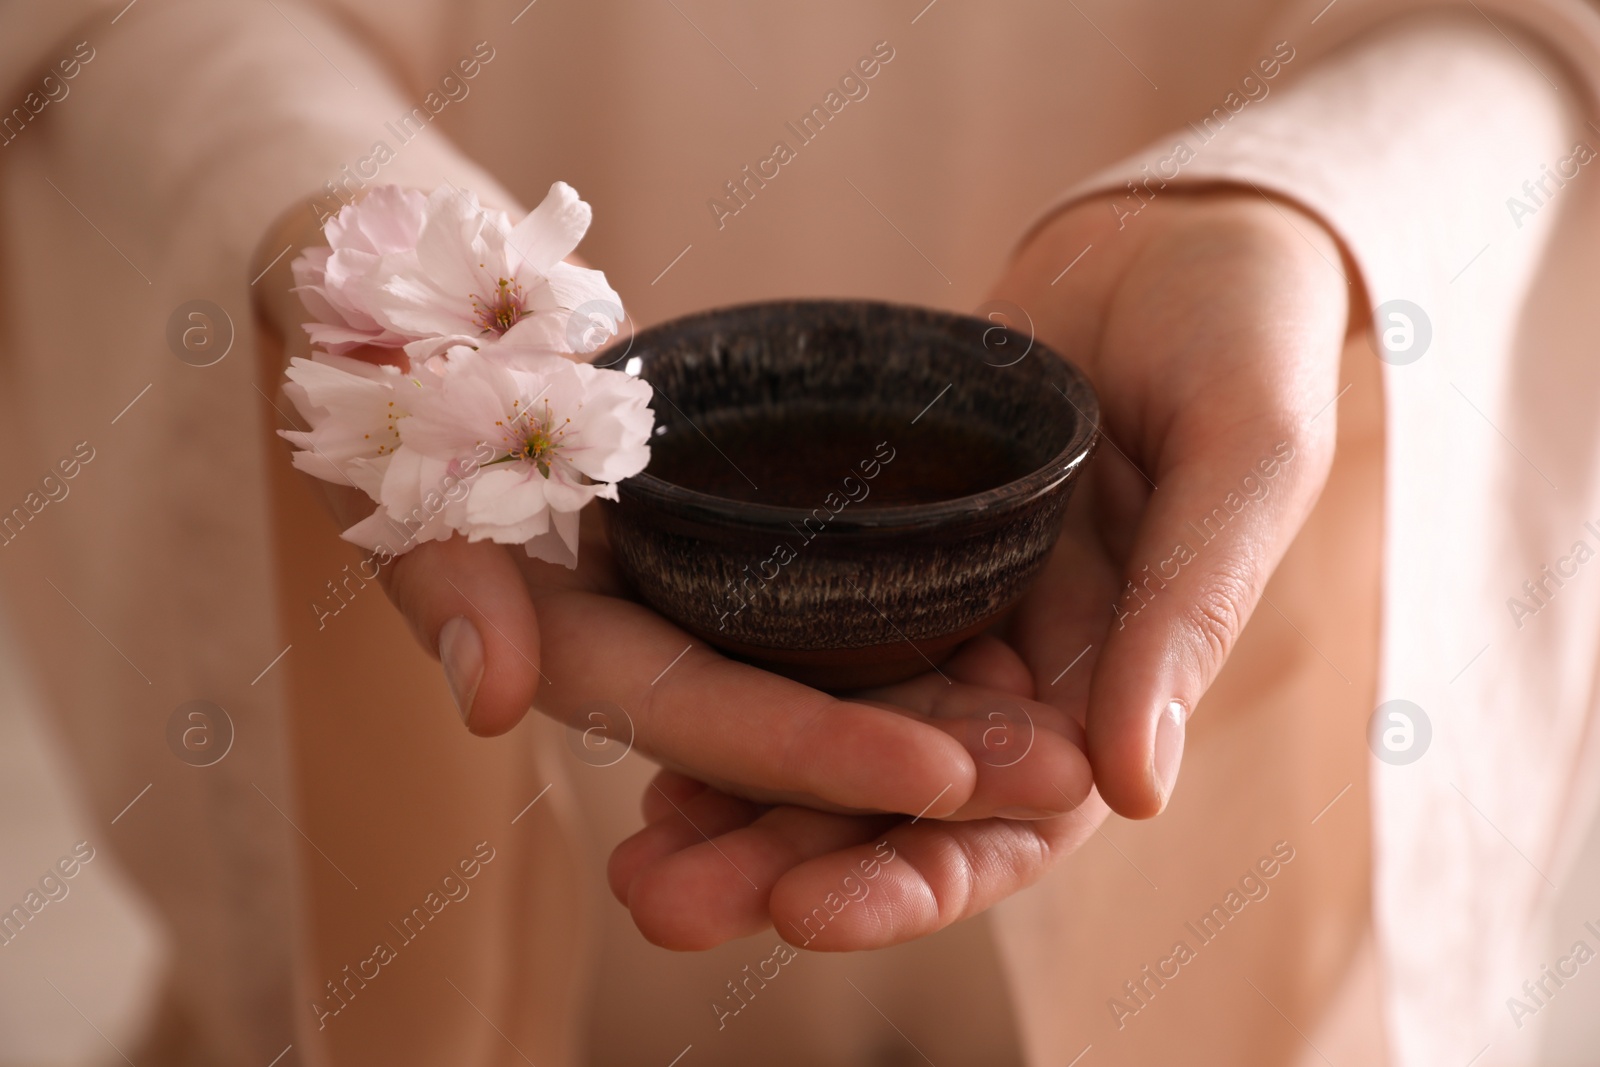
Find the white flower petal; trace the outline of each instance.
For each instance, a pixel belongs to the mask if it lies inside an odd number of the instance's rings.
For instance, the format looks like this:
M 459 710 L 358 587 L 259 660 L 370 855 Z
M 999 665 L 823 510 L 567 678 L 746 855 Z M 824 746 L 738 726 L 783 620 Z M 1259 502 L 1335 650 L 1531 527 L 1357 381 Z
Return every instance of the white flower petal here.
M 578 557 L 579 518 L 576 512 L 557 512 L 552 514 L 552 528 L 549 533 L 526 540 L 523 544 L 527 556 L 572 569 L 576 568 Z
M 402 411 L 397 407 L 395 385 L 401 380 L 398 369 L 326 353 L 317 353 L 313 359 L 291 359 L 285 393 L 311 428 L 307 431 L 285 431 L 284 437 L 303 450 L 294 461 L 300 469 L 330 482 L 355 485 L 373 496 L 381 475 L 374 470 L 400 443 L 393 425 Z
M 467 502 L 466 515 L 468 523 L 474 526 L 508 526 L 526 521 L 536 515 L 547 512 L 544 484 L 545 479 L 535 471 L 526 471 L 508 466 L 482 472 L 473 483 Z
M 376 551 L 385 547 L 391 554 L 399 555 L 409 547 L 403 529 L 399 529 L 388 517 L 384 510 L 380 507 L 367 517 L 343 532 L 341 538 L 370 551 Z
M 426 196 L 419 191 L 392 185 L 374 187 L 358 204 L 346 206 L 324 225 L 324 232 L 332 246 L 358 248 L 380 254 L 414 248 L 424 215 Z
M 598 486 L 584 484 L 573 477 L 577 472 L 569 472 L 567 464 L 563 461 L 554 465 L 544 487 L 544 498 L 553 512 L 570 513 L 576 512 L 588 504 L 597 494 Z
M 586 233 L 592 219 L 592 208 L 581 200 L 571 186 L 559 181 L 552 185 L 543 201 L 511 231 L 509 244 L 520 263 L 542 275 L 548 275 L 553 267 L 571 254 Z
M 407 343 L 402 347 L 414 365 L 430 364 L 436 359 L 443 356 L 453 347 L 476 347 L 485 340 L 477 335 L 448 334 L 436 336 L 432 336 Z M 434 373 L 442 373 L 435 368 Z

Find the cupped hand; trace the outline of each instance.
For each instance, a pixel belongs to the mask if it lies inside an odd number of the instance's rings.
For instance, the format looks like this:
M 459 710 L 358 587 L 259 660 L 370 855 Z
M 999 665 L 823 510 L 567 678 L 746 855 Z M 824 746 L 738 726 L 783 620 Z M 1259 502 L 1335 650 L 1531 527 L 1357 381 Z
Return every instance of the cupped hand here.
M 980 763 L 1001 786 L 1031 788 L 1040 802 L 1037 810 L 999 809 L 1001 816 L 966 820 L 830 813 L 793 805 L 765 806 L 669 770 L 659 773 L 642 799 L 646 827 L 614 849 L 607 872 L 611 889 L 647 939 L 676 950 L 701 950 L 772 927 L 790 944 L 822 952 L 880 948 L 921 937 L 980 912 L 1033 882 L 1053 861 L 1072 852 L 1096 830 L 1106 811 L 1090 787 L 1086 760 L 1052 760 L 1051 745 L 1082 745 L 1082 730 L 1072 715 L 1032 699 L 1034 682 L 1015 651 L 987 635 L 970 642 L 941 670 L 958 688 L 983 692 L 983 714 L 957 700 L 933 700 L 933 709 L 953 714 L 981 737 Z M 943 681 L 931 675 L 861 697 L 916 704 Z
M 1030 240 L 995 291 L 1028 311 L 1040 339 L 1082 364 L 1097 387 L 1102 409 L 1103 445 L 1083 488 L 1078 521 L 1010 622 L 1008 636 L 1040 683 L 1040 699 L 1083 715 L 1097 790 L 1112 810 L 1131 818 L 1150 817 L 1165 807 L 1178 776 L 1187 718 L 1214 681 L 1323 488 L 1334 455 L 1339 367 L 1353 295 L 1339 246 L 1318 221 L 1255 191 L 1228 188 L 1185 195 L 1168 193 L 1130 218 L 1095 201 L 1060 216 Z
M 1196 194 L 1169 193 L 1120 226 L 1108 200 L 1091 200 L 1066 211 L 1032 235 L 993 293 L 1022 309 L 1040 340 L 1082 365 L 1096 385 L 1102 407 L 1102 446 L 1069 508 L 1067 527 L 1040 579 L 1008 621 L 1005 646 L 991 640 L 968 649 L 944 673 L 990 690 L 1008 690 L 1029 709 L 1083 727 L 1097 791 L 1068 814 L 1029 821 L 1001 818 L 957 823 L 827 814 L 789 806 L 766 808 L 672 774 L 661 776 L 644 799 L 647 826 L 613 853 L 610 884 L 648 938 L 674 948 L 706 947 L 771 925 L 791 943 L 828 951 L 881 947 L 929 934 L 1029 885 L 1089 836 L 1110 810 L 1139 819 L 1163 809 L 1176 781 L 1187 718 L 1216 677 L 1275 569 L 1317 499 L 1333 457 L 1338 367 L 1351 299 L 1339 248 L 1321 225 L 1292 207 L 1249 192 L 1219 190 Z
M 1010 768 L 981 758 L 997 741 L 984 722 L 993 710 L 1015 716 L 1008 693 L 932 677 L 860 700 L 840 699 L 722 656 L 632 598 L 614 565 L 602 522 L 592 507 L 582 517 L 578 569 L 572 570 L 529 558 L 521 548 L 456 538 L 420 544 L 380 569 L 380 581 L 426 651 L 439 657 L 467 728 L 486 737 L 506 732 L 532 707 L 577 729 L 600 729 L 662 765 L 745 799 L 836 811 L 892 812 L 933 818 L 974 819 L 1006 812 L 1057 813 L 1081 801 L 1090 785 L 1077 724 L 1057 730 L 1052 709 L 1039 708 L 1041 727 L 1026 766 Z M 305 354 L 304 310 L 290 290 L 287 262 L 281 261 L 260 280 L 258 308 L 263 328 L 263 393 L 276 395 L 287 354 Z M 340 530 L 371 513 L 373 503 L 354 487 L 319 482 Z M 292 216 L 262 246 L 264 254 L 321 240 L 315 228 Z M 351 354 L 374 361 L 400 362 L 400 353 L 369 348 Z

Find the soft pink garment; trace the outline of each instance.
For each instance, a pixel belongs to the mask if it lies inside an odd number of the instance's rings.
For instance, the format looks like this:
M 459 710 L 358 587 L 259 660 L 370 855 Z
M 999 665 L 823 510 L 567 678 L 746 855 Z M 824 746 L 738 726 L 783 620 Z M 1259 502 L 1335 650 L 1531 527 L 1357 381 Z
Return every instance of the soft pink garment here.
M 1504 1003 L 1538 967 L 1548 900 L 1594 804 L 1594 667 L 1600 587 L 1585 567 L 1519 629 L 1505 603 L 1600 521 L 1592 297 L 1600 200 L 1588 168 L 1526 216 L 1506 204 L 1595 133 L 1583 121 L 1600 68 L 1600 17 L 1578 0 L 1484 0 L 1408 31 L 1394 20 L 1419 4 L 1230 2 L 836 6 L 757 11 L 731 2 L 651 5 L 347 0 L 322 4 L 154 0 L 27 4 L 0 4 L 3 99 L 19 101 L 85 39 L 95 56 L 0 152 L 6 400 L 5 508 L 84 439 L 102 456 L 0 552 L 10 600 L 113 847 L 171 925 L 178 996 L 197 1021 L 210 1063 L 266 1064 L 312 1017 L 290 995 L 295 833 L 268 802 L 287 793 L 276 621 L 262 470 L 283 461 L 253 379 L 248 255 L 281 210 L 393 149 L 372 180 L 430 188 L 447 179 L 496 203 L 533 202 L 552 179 L 570 180 L 597 210 L 585 256 L 606 270 L 641 325 L 707 305 L 798 293 L 864 295 L 972 309 L 1032 221 L 1067 188 L 1104 188 L 1159 162 L 1286 40 L 1295 57 L 1173 180 L 1251 182 L 1322 217 L 1348 248 L 1371 303 L 1410 299 L 1432 320 L 1432 348 L 1416 363 L 1388 368 L 1381 700 L 1414 700 L 1432 718 L 1433 748 L 1411 767 L 1372 766 L 1375 947 L 1393 1063 L 1521 1064 L 1534 1052 Z M 1106 929 L 1139 926 L 1142 882 L 1098 844 L 997 910 L 992 924 L 1028 1062 L 1065 1064 L 1089 1044 L 1109 1056 L 1106 973 L 1133 974 L 1149 954 Z M 813 143 L 729 217 L 727 188 L 880 41 L 894 57 Z M 174 706 L 201 696 L 226 704 L 241 732 L 236 752 L 203 774 L 172 759 L 163 734 Z M 192 298 L 223 306 L 237 331 L 229 357 L 207 369 L 182 364 L 167 347 L 168 316 Z M 1197 723 L 1179 798 L 1222 796 L 1251 737 Z M 628 828 L 636 794 L 555 769 L 548 777 L 577 798 L 596 852 Z M 401 138 L 393 125 L 427 99 L 481 40 L 494 54 L 419 137 Z M 1245 867 L 1273 841 L 1227 824 L 1190 843 L 1220 868 Z M 1173 851 L 1177 811 L 1164 823 L 1106 828 L 1143 870 Z M 627 982 L 630 946 L 607 955 L 592 1004 Z M 744 943 L 680 966 L 719 975 L 752 957 Z M 1308 693 L 1324 667 L 1285 630 Z M 630 931 L 608 899 L 599 901 L 613 946 Z M 1277 772 L 1292 779 L 1318 755 L 1294 749 Z M 1333 788 L 1295 806 L 1297 835 Z M 1380 46 L 1333 52 L 1374 27 L 1386 33 Z M 137 817 L 108 823 L 148 783 Z M 1283 625 L 1257 614 L 1263 648 Z M 1284 611 L 1317 604 L 1314 585 Z M 1214 888 L 1191 886 L 1198 912 Z
M 1375 910 L 1396 1063 L 1467 1062 L 1519 1062 L 1532 1054 L 1525 1028 L 1542 1003 L 1522 990 L 1523 979 L 1540 979 L 1548 908 L 1593 810 L 1597 780 L 1595 664 L 1600 641 L 1600 588 L 1581 571 L 1577 541 L 1599 551 L 1600 478 L 1592 438 L 1600 379 L 1593 360 L 1600 195 L 1588 171 L 1600 145 L 1593 123 L 1600 22 L 1586 5 L 1521 4 L 1495 12 L 1494 26 L 1527 62 L 1491 89 L 1461 44 L 1431 26 L 1432 48 L 1397 42 L 1343 60 L 1333 56 L 1274 108 L 1247 108 L 1221 131 L 1184 128 L 1085 188 L 1100 190 L 1170 161 L 1179 140 L 1197 150 L 1181 180 L 1243 182 L 1309 208 L 1339 235 L 1356 261 L 1372 307 L 1403 299 L 1421 307 L 1431 322 L 1432 346 L 1414 363 L 1385 363 L 1388 444 L 1381 702 L 1400 698 L 1421 706 L 1431 721 L 1433 752 L 1412 766 L 1372 763 Z M 1431 5 L 1343 4 L 1329 11 L 1303 57 L 1310 62 L 1379 13 Z M 1501 131 L 1492 157 L 1457 155 L 1487 127 Z M 1527 103 L 1559 92 L 1572 103 L 1567 121 Z M 1472 100 L 1472 107 L 1395 110 L 1406 101 Z M 1462 15 L 1461 30 L 1492 21 L 1480 11 Z M 1296 41 L 1294 20 L 1283 21 L 1278 35 Z M 1560 565 L 1555 584 L 1540 569 Z M 1525 581 L 1546 584 L 1530 596 Z

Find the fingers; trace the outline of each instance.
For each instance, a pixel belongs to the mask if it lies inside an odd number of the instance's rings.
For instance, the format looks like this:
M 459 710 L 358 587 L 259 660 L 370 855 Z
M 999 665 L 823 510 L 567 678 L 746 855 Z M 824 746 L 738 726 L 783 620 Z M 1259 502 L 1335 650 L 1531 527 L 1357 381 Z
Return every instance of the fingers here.
M 796 866 L 871 841 L 903 818 L 836 814 L 787 805 L 769 809 L 672 771 L 662 771 L 647 790 L 641 805 L 649 825 L 614 850 L 607 872 L 612 892 L 631 909 L 637 925 L 652 942 L 675 949 L 701 949 L 760 930 L 770 922 L 768 898 L 772 888 Z M 981 688 L 933 674 L 874 694 L 897 699 L 926 713 L 932 725 L 969 748 L 980 761 L 973 797 L 946 818 L 975 819 L 1000 811 L 1015 811 L 1020 818 L 1046 819 L 1084 804 L 1092 789 L 1081 724 L 1059 710 L 1004 692 Z M 946 665 L 956 678 L 983 678 L 1030 692 L 1033 680 L 1015 652 L 992 638 L 984 638 Z M 910 714 L 886 704 L 891 714 Z
M 1028 666 L 1012 647 L 995 637 L 985 634 L 967 642 L 941 669 L 942 673 L 954 681 L 1030 700 L 1035 696 L 1034 680 Z
M 1111 609 L 1120 584 L 1120 567 L 1111 560 L 1091 521 L 1091 511 L 1096 524 L 1100 516 L 1093 499 L 1104 468 L 1098 464 L 1088 472 L 1091 482 L 1069 502 L 1066 528 L 1038 580 L 1013 615 L 1007 635 L 1029 666 L 1035 679 L 1037 700 L 1061 709 L 1081 726 L 1085 724 L 1091 680 L 1105 645 Z M 1101 455 L 1100 463 L 1115 462 Z
M 641 812 L 646 824 L 657 822 L 680 808 L 709 787 L 697 780 L 670 770 L 660 770 L 641 797 Z
M 996 819 L 965 823 L 920 822 L 900 824 L 876 841 L 827 854 L 795 867 L 773 888 L 768 905 L 775 930 L 792 944 L 817 951 L 852 951 L 883 948 L 925 936 L 979 913 L 1037 881 L 1057 858 L 1078 848 L 1104 817 L 1104 808 L 1094 812 L 1075 811 L 1049 820 L 1026 822 Z
M 634 746 L 659 763 L 730 792 L 765 802 L 791 801 L 838 809 L 947 815 L 969 801 L 976 777 L 974 761 L 960 741 L 911 717 L 871 705 L 839 699 L 750 666 L 725 659 L 639 604 L 574 589 L 538 593 L 539 626 L 544 644 L 541 665 L 548 680 L 540 692 L 540 710 L 572 725 L 598 702 L 616 706 L 631 725 Z
M 501 734 L 514 726 L 532 705 L 539 686 L 539 627 L 528 592 L 516 565 L 502 546 L 451 539 L 421 544 L 383 569 L 385 588 L 424 648 L 439 657 L 463 720 L 472 732 L 486 736 Z
M 755 822 L 768 808 L 699 784 L 699 791 L 680 800 L 670 794 L 684 795 L 691 780 L 663 770 L 645 791 L 646 802 L 663 809 L 659 817 L 614 848 L 607 867 L 608 886 L 620 903 L 629 904 L 631 888 L 641 873 L 681 854 Z M 700 910 L 704 903 L 697 898 L 672 898 L 679 906 L 687 899 L 695 899 L 694 910 Z M 741 877 L 731 889 L 741 892 L 749 887 Z M 716 873 L 724 873 L 725 864 L 711 863 Z
M 1161 474 L 1160 490 L 1153 495 L 1128 567 L 1129 580 L 1118 601 L 1103 653 L 1097 662 L 1090 695 L 1088 747 L 1099 790 L 1113 809 L 1132 819 L 1154 815 L 1164 808 L 1176 781 L 1189 714 L 1216 677 L 1261 598 L 1269 578 L 1301 526 L 1322 480 L 1292 468 L 1317 464 L 1285 439 L 1253 434 L 1211 446 Z
M 819 951 L 846 951 L 886 947 L 926 935 L 974 915 L 1036 881 L 1055 860 L 1077 848 L 1105 818 L 1106 807 L 1093 796 L 1077 810 L 1050 820 L 1019 822 L 997 819 L 961 823 L 840 815 L 786 805 L 751 818 L 752 809 L 736 799 L 709 790 L 618 847 L 610 867 L 613 892 L 625 902 L 644 937 L 656 944 L 679 950 L 701 950 L 773 926 L 790 944 Z
M 693 812 L 686 808 L 684 817 L 672 816 L 620 846 L 613 858 L 614 892 L 625 871 L 650 849 L 660 849 L 660 855 L 639 866 L 627 883 L 624 900 L 642 934 L 654 944 L 677 950 L 704 950 L 728 940 L 756 933 L 772 924 L 768 901 L 772 889 L 798 864 L 873 840 L 895 822 L 897 817 L 842 815 L 789 806 L 772 809 L 717 836 L 714 826 L 739 820 L 738 801 L 712 793 L 697 799 Z M 688 834 L 695 834 L 695 841 L 673 850 L 674 841 L 687 841 Z
M 1050 705 L 975 686 L 961 684 L 930 673 L 906 683 L 874 691 L 870 697 L 889 701 L 886 707 L 916 708 L 934 726 L 967 748 L 977 769 L 976 782 L 967 801 L 939 818 L 961 820 L 994 817 L 1036 819 L 1058 814 L 1080 803 L 1093 785 L 1083 728 L 1066 713 Z
M 1169 245 L 1153 239 L 1154 265 L 1136 264 L 1116 303 L 1139 312 L 1114 317 L 1103 340 L 1108 379 L 1120 398 L 1107 405 L 1110 432 L 1124 434 L 1124 446 L 1145 459 L 1154 486 L 1126 562 L 1114 620 L 1095 669 L 1088 714 L 1088 746 L 1099 792 L 1113 809 L 1133 819 L 1154 815 L 1164 807 L 1176 781 L 1188 716 L 1215 678 L 1261 598 L 1265 585 L 1314 504 L 1331 463 L 1335 419 L 1322 411 L 1333 397 L 1348 294 L 1324 254 L 1338 255 L 1330 240 L 1322 253 L 1274 212 L 1257 204 L 1247 223 L 1231 215 L 1203 228 L 1177 231 Z M 1135 351 L 1146 365 L 1132 370 Z

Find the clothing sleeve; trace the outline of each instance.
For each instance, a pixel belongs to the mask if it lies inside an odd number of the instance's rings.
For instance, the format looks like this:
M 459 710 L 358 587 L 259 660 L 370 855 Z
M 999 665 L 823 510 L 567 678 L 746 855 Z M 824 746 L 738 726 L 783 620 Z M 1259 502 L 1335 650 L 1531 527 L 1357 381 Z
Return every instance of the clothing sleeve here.
M 313 1017 L 293 991 L 294 953 L 302 938 L 293 779 L 284 724 L 286 658 L 306 654 L 284 648 L 281 590 L 274 574 L 273 515 L 265 471 L 288 460 L 271 431 L 281 423 L 259 384 L 252 317 L 251 258 L 269 225 L 294 205 L 333 211 L 365 181 L 431 188 L 448 181 L 510 211 L 517 203 L 439 131 L 424 97 L 410 98 L 372 48 L 319 6 L 294 0 L 49 0 L 14 0 L 0 8 L 0 84 L 23 111 L 0 123 L 0 404 L 0 492 L 22 501 L 63 455 L 94 458 L 72 485 L 72 496 L 7 545 L 0 585 L 28 622 L 18 635 L 78 767 L 99 832 L 92 843 L 114 851 L 163 922 L 173 964 L 167 987 L 209 1064 L 267 1063 Z M 175 759 L 163 739 L 174 709 L 201 697 L 223 706 L 240 735 L 221 761 L 199 772 Z M 172 339 L 194 302 L 205 302 L 218 356 L 201 367 Z M 76 643 L 86 634 L 116 665 L 86 667 Z
M 1374 305 L 1399 296 L 1427 305 L 1434 296 L 1418 286 L 1449 285 L 1476 250 L 1509 231 L 1532 237 L 1485 264 L 1484 284 L 1524 286 L 1541 252 L 1533 217 L 1560 186 L 1546 180 L 1544 192 L 1521 189 L 1551 169 L 1572 178 L 1594 150 L 1583 144 L 1584 116 L 1596 114 L 1595 91 L 1600 84 L 1600 16 L 1577 5 L 1518 5 L 1519 16 L 1543 13 L 1536 21 L 1477 12 L 1463 5 L 1345 3 L 1330 7 L 1325 23 L 1345 8 L 1343 21 L 1307 38 L 1314 26 L 1283 22 L 1276 40 L 1262 42 L 1261 59 L 1212 110 L 1073 188 L 1046 215 L 1094 194 L 1119 193 L 1106 208 L 1126 227 L 1136 225 L 1139 209 L 1166 189 L 1219 183 L 1243 186 L 1294 202 L 1327 224 L 1345 244 Z M 1544 40 L 1534 32 L 1564 33 L 1561 44 Z M 1514 191 L 1528 210 L 1507 201 Z
M 1053 210 L 1095 196 L 1130 230 L 1146 204 L 1184 188 L 1222 185 L 1302 207 L 1341 241 L 1347 260 L 1328 264 L 1350 284 L 1355 322 L 1371 327 L 1345 356 L 1383 360 L 1385 402 L 1384 574 L 1378 703 L 1402 699 L 1432 720 L 1414 725 L 1424 750 L 1414 764 L 1371 763 L 1374 919 L 1391 1052 L 1396 1067 L 1454 1062 L 1529 1064 L 1537 1046 L 1524 1024 L 1540 1005 L 1508 997 L 1546 959 L 1557 885 L 1591 819 L 1600 749 L 1593 650 L 1600 638 L 1600 594 L 1555 577 L 1536 589 L 1525 581 L 1593 550 L 1587 522 L 1600 512 L 1594 443 L 1584 436 L 1600 414 L 1600 376 L 1593 368 L 1594 301 L 1578 280 L 1600 276 L 1593 231 L 1600 209 L 1594 117 L 1600 73 L 1600 12 L 1581 2 L 1372 3 L 1322 0 L 1300 8 L 1262 43 L 1260 62 L 1211 111 L 1068 192 Z
M 8 107 L 19 102 L 33 83 L 39 81 L 56 62 L 70 54 L 70 43 L 83 39 L 83 30 L 90 25 L 108 23 L 117 16 L 122 5 L 114 0 L 60 0 L 46 5 L 24 0 L 0 0 L 0 24 L 6 31 L 0 34 L 0 97 Z
M 446 180 L 477 192 L 484 202 L 513 206 L 511 196 L 428 123 L 427 109 L 406 97 L 380 60 L 320 7 L 290 0 L 274 3 L 241 0 L 224 4 L 176 0 L 122 7 L 118 3 L 30 5 L 19 35 L 6 37 L 8 51 L 32 45 L 11 70 L 33 70 L 32 80 L 13 87 L 14 96 L 30 92 L 39 81 L 83 41 L 94 58 L 80 65 L 65 98 L 46 107 L 54 160 L 88 201 L 102 199 L 85 181 L 106 186 L 106 197 L 138 208 L 126 253 L 136 262 L 158 260 L 179 241 L 184 225 L 200 225 L 246 258 L 269 223 L 297 199 L 306 200 L 308 212 L 335 210 L 366 182 L 434 188 Z M 66 12 L 78 11 L 79 21 L 67 26 Z

